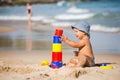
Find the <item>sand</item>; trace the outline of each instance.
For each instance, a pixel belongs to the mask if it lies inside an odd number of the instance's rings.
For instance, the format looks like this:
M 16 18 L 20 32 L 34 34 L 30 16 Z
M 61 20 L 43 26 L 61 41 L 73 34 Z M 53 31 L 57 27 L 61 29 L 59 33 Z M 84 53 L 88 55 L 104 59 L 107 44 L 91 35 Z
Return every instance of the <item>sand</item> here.
M 18 30 L 14 27 L 2 26 L 0 26 L 0 32 L 9 32 L 16 31 Z
M 51 60 L 51 52 L 47 51 L 49 52 L 42 51 L 44 52 L 34 51 L 20 51 L 0 50 L 0 80 L 119 80 L 120 78 L 120 58 L 120 54 L 95 54 L 95 58 L 96 64 L 107 63 L 109 65 L 113 66 L 113 69 L 102 69 L 98 66 L 91 67 L 79 68 L 69 68 L 65 66 L 64 66 L 61 68 L 57 69 L 53 69 L 48 66 L 41 66 L 41 61 L 44 60 L 48 60 L 50 64 Z M 71 57 L 73 57 L 73 54 L 68 52 L 69 53 L 63 53 L 63 63 L 64 63 L 68 62 Z

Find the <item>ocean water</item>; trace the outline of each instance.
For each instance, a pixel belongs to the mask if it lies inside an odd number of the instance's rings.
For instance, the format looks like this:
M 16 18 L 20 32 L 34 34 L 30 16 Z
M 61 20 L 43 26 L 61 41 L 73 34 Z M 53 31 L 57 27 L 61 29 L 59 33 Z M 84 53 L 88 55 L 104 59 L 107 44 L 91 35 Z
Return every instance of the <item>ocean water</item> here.
M 52 38 L 54 34 L 55 29 L 61 26 L 64 31 L 64 34 L 70 39 L 74 41 L 78 41 L 77 40 L 73 32 L 69 26 L 81 20 L 86 20 L 91 26 L 91 30 L 95 30 L 92 32 L 91 33 L 91 38 L 90 38 L 92 45 L 94 53 L 120 53 L 120 43 L 119 45 L 120 37 L 120 33 L 116 33 L 116 32 L 120 32 L 120 4 L 119 6 L 120 1 L 114 0 L 116 1 L 100 1 L 94 2 L 96 1 L 90 2 L 60 2 L 52 4 L 36 4 L 32 5 L 32 13 L 33 11 L 32 21 L 39 23 L 40 22 L 41 24 L 41 22 L 55 26 L 56 27 L 50 27 L 42 26 L 38 24 L 33 24 L 32 30 L 29 34 L 29 32 L 27 32 L 27 15 L 26 6 L 8 6 L 0 7 L 0 26 L 7 26 L 12 27 L 12 26 L 18 29 L 18 31 L 16 32 L 12 32 L 0 33 L 0 50 L 33 50 L 46 51 L 50 51 L 51 53 L 52 47 Z M 75 49 L 70 47 L 63 43 L 63 52 L 68 51 L 73 51 L 77 49 Z
M 91 29 L 95 31 L 113 32 L 120 32 L 120 4 L 119 6 L 120 1 L 119 0 L 111 1 L 107 0 L 109 1 L 101 1 L 83 2 L 66 2 L 62 1 L 57 3 L 51 4 L 36 4 L 32 5 L 32 10 L 33 14 L 32 19 L 34 21 L 39 21 L 44 23 L 48 23 L 54 26 L 68 27 L 73 24 L 80 21 L 81 20 L 85 20 L 89 22 L 91 26 Z M 0 7 L 0 20 L 23 20 L 23 21 L 27 20 L 27 15 L 26 6 L 8 6 L 4 7 Z

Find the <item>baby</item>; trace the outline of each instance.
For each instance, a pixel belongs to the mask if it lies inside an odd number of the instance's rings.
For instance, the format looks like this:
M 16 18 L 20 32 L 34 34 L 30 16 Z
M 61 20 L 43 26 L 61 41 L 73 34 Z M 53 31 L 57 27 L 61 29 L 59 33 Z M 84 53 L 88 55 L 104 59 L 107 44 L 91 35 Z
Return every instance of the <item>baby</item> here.
M 88 67 L 93 66 L 95 64 L 94 61 L 94 57 L 91 45 L 89 38 L 90 38 L 90 32 L 89 34 L 90 29 L 90 25 L 86 22 L 84 21 L 80 21 L 80 22 L 76 24 L 71 26 L 76 36 L 79 40 L 78 42 L 74 42 L 70 40 L 65 36 L 63 35 L 61 38 L 61 40 L 70 46 L 74 48 L 78 48 L 79 52 L 78 50 L 78 54 L 77 57 L 73 58 L 68 62 L 66 66 L 71 67 L 86 67 L 84 66 Z

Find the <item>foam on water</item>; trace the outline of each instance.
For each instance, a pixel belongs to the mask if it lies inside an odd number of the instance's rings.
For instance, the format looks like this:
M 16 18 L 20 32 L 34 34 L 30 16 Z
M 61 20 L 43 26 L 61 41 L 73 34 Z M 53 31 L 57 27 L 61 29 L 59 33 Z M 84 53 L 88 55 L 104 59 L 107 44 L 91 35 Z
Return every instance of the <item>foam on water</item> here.
M 27 20 L 28 20 L 28 17 L 26 16 L 0 16 L 0 20 L 24 20 L 22 21 Z M 33 16 L 32 19 L 34 21 L 39 21 L 45 18 L 43 17 L 45 16 Z
M 88 13 L 90 11 L 86 9 L 75 8 L 77 7 L 72 7 L 70 8 L 65 12 L 70 13 Z
M 55 19 L 44 18 L 43 20 L 42 18 L 42 22 L 47 23 L 52 23 L 56 21 Z
M 32 19 L 34 21 L 40 21 L 44 19 L 46 17 L 42 16 L 33 16 Z
M 92 31 L 96 31 L 109 32 L 120 32 L 120 28 L 118 26 L 117 28 L 113 27 L 109 27 L 97 24 L 93 24 L 92 26 L 91 24 L 91 29 Z M 69 27 L 74 24 L 76 23 L 74 22 L 55 22 L 51 23 L 52 26 L 57 27 Z
M 0 20 L 27 20 L 27 17 L 25 16 L 0 16 Z
M 95 31 L 99 31 L 110 32 L 120 32 L 120 28 L 119 27 L 117 28 L 113 27 L 109 27 L 97 24 L 95 25 L 91 25 L 91 30 Z
M 58 3 L 57 1 L 57 6 L 61 7 L 65 6 L 69 6 L 72 5 L 67 3 L 69 2 L 64 1 L 59 1 Z
M 90 18 L 94 16 L 94 13 L 87 13 L 83 14 L 62 14 L 55 16 L 55 19 L 58 20 L 75 20 L 86 19 Z
M 52 26 L 61 27 L 68 27 L 72 25 L 73 24 L 75 23 L 73 22 L 55 22 L 51 23 Z

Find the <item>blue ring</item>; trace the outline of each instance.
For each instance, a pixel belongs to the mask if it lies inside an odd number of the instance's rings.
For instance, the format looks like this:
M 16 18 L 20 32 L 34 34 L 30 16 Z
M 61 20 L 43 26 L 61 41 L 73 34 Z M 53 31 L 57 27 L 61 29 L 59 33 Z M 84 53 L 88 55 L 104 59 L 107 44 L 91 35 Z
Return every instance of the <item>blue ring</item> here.
M 61 43 L 61 37 L 59 36 L 53 36 L 53 43 Z
M 53 61 L 51 67 L 53 68 L 57 67 L 58 68 L 62 67 L 62 62 L 56 61 L 54 63 Z

